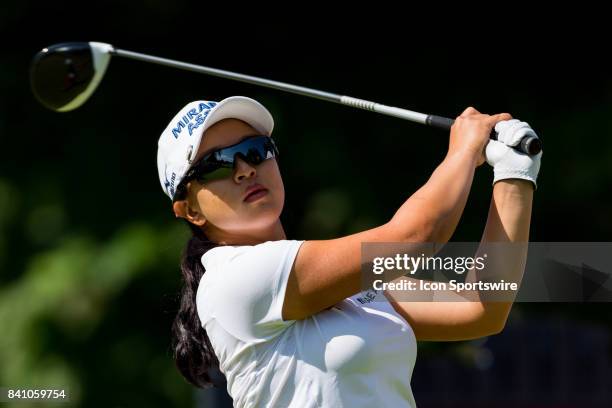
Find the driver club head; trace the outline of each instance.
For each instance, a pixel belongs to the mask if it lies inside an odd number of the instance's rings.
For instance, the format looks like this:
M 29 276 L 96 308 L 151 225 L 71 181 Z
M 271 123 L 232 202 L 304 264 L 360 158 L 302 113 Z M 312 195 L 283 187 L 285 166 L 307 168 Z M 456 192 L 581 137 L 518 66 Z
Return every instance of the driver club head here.
M 73 110 L 84 104 L 98 86 L 109 64 L 113 48 L 110 44 L 94 42 L 72 42 L 52 45 L 42 50 L 35 55 L 31 64 L 30 75 L 31 88 L 37 100 L 49 109 L 60 112 L 65 112 Z

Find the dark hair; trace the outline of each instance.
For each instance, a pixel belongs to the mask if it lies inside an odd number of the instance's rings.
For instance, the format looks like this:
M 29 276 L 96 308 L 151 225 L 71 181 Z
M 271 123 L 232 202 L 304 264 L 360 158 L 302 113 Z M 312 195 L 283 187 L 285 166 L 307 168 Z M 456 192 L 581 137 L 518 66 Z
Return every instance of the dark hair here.
M 199 227 L 187 222 L 193 234 L 189 240 L 183 252 L 181 262 L 181 268 L 184 284 L 181 293 L 180 306 L 172 327 L 172 346 L 174 359 L 177 367 L 186 380 L 193 385 L 200 388 L 206 388 L 212 385 L 221 386 L 220 381 L 219 363 L 206 332 L 202 326 L 197 312 L 196 301 L 196 294 L 200 280 L 205 272 L 201 260 L 202 254 L 219 245 L 208 239 L 204 233 Z

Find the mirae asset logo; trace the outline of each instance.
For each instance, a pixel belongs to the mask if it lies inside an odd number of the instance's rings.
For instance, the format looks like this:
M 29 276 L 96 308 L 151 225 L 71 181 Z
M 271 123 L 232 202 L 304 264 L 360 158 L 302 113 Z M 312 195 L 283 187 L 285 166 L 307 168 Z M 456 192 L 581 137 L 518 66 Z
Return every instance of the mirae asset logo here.
M 217 105 L 217 102 L 210 102 L 206 103 L 202 102 L 203 103 L 199 103 L 198 108 L 194 108 L 189 110 L 181 119 L 176 125 L 176 127 L 172 129 L 172 133 L 175 138 L 178 138 L 183 129 L 187 128 L 190 136 L 192 135 L 193 131 L 203 124 L 205 119 L 213 108 Z

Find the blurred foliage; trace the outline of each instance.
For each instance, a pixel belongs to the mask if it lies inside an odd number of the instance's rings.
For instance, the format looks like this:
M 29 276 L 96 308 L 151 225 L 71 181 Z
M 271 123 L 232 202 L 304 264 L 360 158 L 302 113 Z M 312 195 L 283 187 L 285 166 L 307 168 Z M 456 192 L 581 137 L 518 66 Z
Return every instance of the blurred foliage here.
M 151 400 L 166 405 L 180 401 L 188 403 L 188 388 L 175 373 L 169 351 L 163 352 L 167 343 L 169 310 L 152 307 L 159 304 L 164 292 L 174 285 L 165 276 L 164 271 L 176 269 L 177 243 L 185 241 L 187 235 L 183 228 L 169 227 L 157 230 L 147 225 L 134 223 L 120 227 L 113 237 L 101 243 L 86 235 L 66 235 L 51 249 L 32 255 L 19 279 L 3 286 L 0 291 L 0 320 L 4 334 L 0 338 L 0 383 L 8 386 L 33 387 L 41 385 L 67 387 L 72 400 L 85 406 L 108 405 L 119 399 L 129 405 L 136 405 L 143 398 L 133 385 L 162 380 Z M 101 380 L 124 387 L 111 392 L 103 387 L 91 387 Z
M 232 95 L 247 95 L 259 100 L 273 112 L 287 199 L 282 219 L 289 239 L 325 239 L 372 228 L 389 220 L 402 203 L 426 180 L 444 156 L 447 141 L 443 132 L 393 118 L 239 83 L 118 59 L 112 62 L 102 85 L 80 110 L 59 115 L 38 105 L 29 91 L 28 65 L 35 52 L 50 44 L 67 41 L 105 41 L 124 48 L 269 78 L 451 117 L 472 105 L 484 112 L 508 112 L 530 123 L 543 138 L 545 149 L 533 213 L 532 241 L 609 241 L 612 222 L 609 201 L 612 176 L 612 83 L 609 71 L 581 43 L 558 37 L 534 38 L 513 47 L 528 51 L 529 66 L 517 69 L 474 46 L 458 46 L 455 40 L 417 49 L 406 43 L 385 47 L 341 34 L 329 36 L 298 26 L 268 25 L 268 19 L 254 25 L 251 15 L 233 15 L 231 36 L 223 19 L 215 24 L 212 9 L 196 23 L 183 20 L 200 3 L 148 1 L 137 4 L 116 1 L 87 4 L 87 14 L 99 18 L 82 18 L 83 4 L 4 1 L 0 15 L 0 35 L 20 41 L 5 48 L 0 60 L 0 386 L 56 385 L 69 388 L 76 406 L 190 406 L 192 391 L 174 367 L 170 349 L 170 326 L 176 311 L 180 277 L 178 262 L 188 231 L 172 219 L 168 200 L 160 190 L 156 167 L 156 140 L 168 121 L 187 101 L 203 98 L 217 100 Z M 491 169 L 479 168 L 463 219 L 453 240 L 479 240 L 490 200 Z M 514 309 L 533 314 L 561 313 L 572 318 L 610 323 L 606 305 L 518 305 Z M 418 353 L 452 348 L 459 355 L 472 355 L 463 346 L 424 344 Z M 32 32 L 23 36 L 24 25 Z

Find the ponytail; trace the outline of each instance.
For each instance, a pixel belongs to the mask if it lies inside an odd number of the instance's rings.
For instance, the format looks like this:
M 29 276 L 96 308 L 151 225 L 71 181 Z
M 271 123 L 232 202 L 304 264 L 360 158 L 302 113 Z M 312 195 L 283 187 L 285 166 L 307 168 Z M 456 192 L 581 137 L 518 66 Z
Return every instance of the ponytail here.
M 189 383 L 199 388 L 206 388 L 212 385 L 218 385 L 219 375 L 219 363 L 206 332 L 202 326 L 197 312 L 196 301 L 196 294 L 200 280 L 205 272 L 201 259 L 202 255 L 219 244 L 210 241 L 200 228 L 188 222 L 193 235 L 188 242 L 182 256 L 181 263 L 181 268 L 184 284 L 181 293 L 180 306 L 172 327 L 172 349 L 177 368 Z

